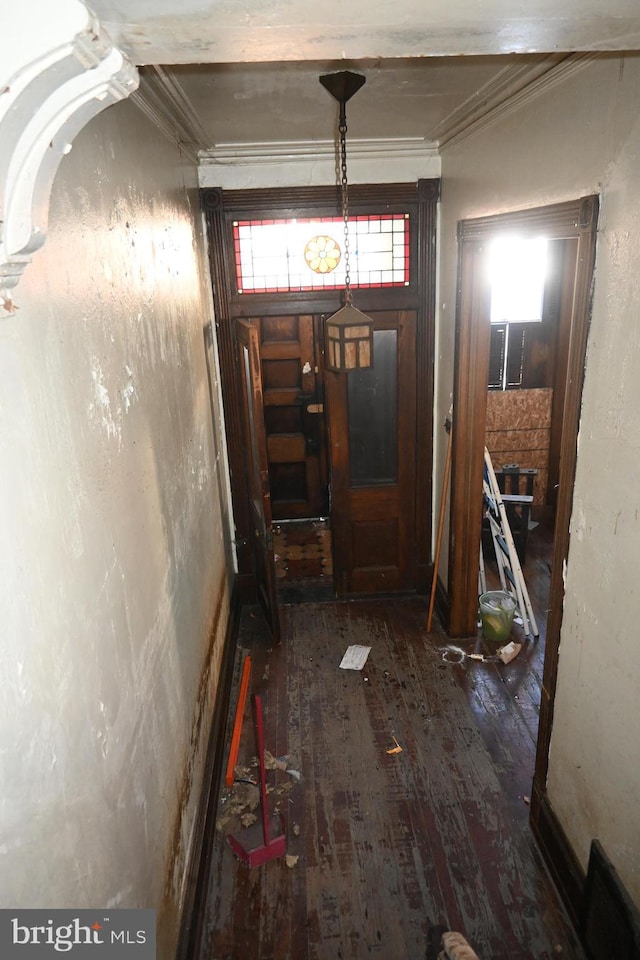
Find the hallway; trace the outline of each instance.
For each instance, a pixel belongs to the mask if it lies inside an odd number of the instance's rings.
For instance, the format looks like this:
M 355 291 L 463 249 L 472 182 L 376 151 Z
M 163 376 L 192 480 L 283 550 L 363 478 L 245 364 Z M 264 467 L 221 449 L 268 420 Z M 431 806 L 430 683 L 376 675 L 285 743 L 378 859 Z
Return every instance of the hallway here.
M 302 775 L 267 770 L 271 806 L 283 813 L 291 866 L 278 859 L 252 871 L 234 857 L 225 839 L 255 802 L 256 789 L 243 782 L 221 792 L 199 960 L 274 960 L 339 957 L 434 958 L 440 931 L 449 928 L 463 932 L 483 960 L 543 960 L 559 956 L 579 958 L 582 954 L 545 871 L 529 830 L 527 797 L 533 768 L 541 649 L 530 646 L 509 666 L 466 660 L 460 666 L 446 661 L 457 659 L 438 625 L 426 636 L 427 602 L 417 598 L 303 604 L 283 606 L 284 638 L 280 647 L 270 648 L 260 615 L 250 608 L 244 611 L 237 654 L 236 683 L 245 653 L 252 654 L 252 692 L 261 694 L 265 708 L 266 748 L 276 757 L 288 756 L 288 766 Z M 256 777 L 250 761 L 255 754 L 247 706 L 240 750 L 240 779 Z M 351 643 L 372 646 L 363 671 L 339 670 L 340 658 Z M 473 641 L 460 644 L 468 653 L 475 649 Z
M 223 373 L 239 359 L 240 320 L 281 316 L 272 293 L 245 293 L 233 268 L 234 220 L 254 222 L 256 194 L 283 197 L 273 216 L 294 217 L 288 197 L 327 197 L 319 216 L 336 221 L 335 111 L 317 77 L 340 66 L 367 73 L 367 84 L 349 109 L 350 211 L 411 190 L 421 208 L 408 240 L 419 255 L 417 281 L 431 276 L 433 298 L 411 293 L 401 310 L 417 317 L 415 424 L 403 449 L 416 464 L 415 490 L 398 501 L 416 508 L 417 592 L 431 579 L 435 517 L 448 449 L 443 425 L 453 406 L 461 449 L 452 451 L 450 514 L 461 524 L 478 505 L 471 449 L 481 440 L 476 387 L 485 388 L 484 293 L 459 306 L 467 275 L 478 276 L 483 257 L 459 258 L 497 223 L 551 218 L 568 263 L 594 264 L 592 282 L 553 301 L 581 327 L 555 346 L 570 361 L 567 378 L 553 386 L 571 430 L 570 451 L 554 446 L 562 498 L 549 623 L 536 787 L 530 790 L 541 659 L 521 655 L 509 666 L 443 663 L 440 636 L 424 639 L 425 610 L 418 601 L 286 607 L 283 647 L 268 654 L 255 620 L 245 620 L 241 649 L 256 648 L 255 683 L 268 691 L 269 750 L 288 753 L 303 779 L 269 772 L 277 788 L 290 784 L 293 867 L 274 862 L 250 879 L 230 859 L 221 833 L 203 948 L 212 960 L 249 945 L 264 956 L 327 951 L 426 951 L 434 926 L 460 923 L 482 954 L 546 952 L 565 936 L 544 914 L 546 878 L 531 851 L 528 810 L 570 917 L 581 911 L 593 841 L 603 848 L 634 904 L 640 903 L 640 740 L 637 734 L 640 510 L 634 493 L 640 465 L 640 352 L 638 348 L 640 165 L 640 19 L 629 0 L 607 10 L 573 0 L 574 20 L 531 10 L 526 20 L 469 4 L 462 24 L 444 4 L 439 33 L 425 5 L 352 4 L 357 22 L 340 12 L 318 27 L 302 5 L 224 7 L 199 0 L 166 17 L 170 4 L 27 0 L 8 15 L 0 113 L 0 388 L 2 468 L 0 578 L 3 743 L 0 901 L 5 909 L 151 909 L 157 912 L 158 960 L 197 960 L 180 954 L 200 848 L 201 799 L 210 785 L 209 733 L 227 717 L 240 600 L 253 588 L 243 454 L 230 459 L 230 442 L 242 435 L 240 390 L 227 391 Z M 476 555 L 445 516 L 438 597 L 459 613 L 450 636 L 473 634 Z M 309 430 L 287 461 L 286 424 L 275 424 L 272 461 L 296 479 L 281 497 L 292 499 L 316 438 Z M 333 316 L 327 294 L 296 293 L 283 318 Z M 347 640 L 374 640 L 366 675 L 338 670 Z M 403 287 L 357 291 L 358 308 L 384 314 L 390 290 Z M 324 401 L 273 377 L 311 420 Z M 279 348 L 313 380 L 316 362 L 291 344 Z M 358 559 L 372 560 L 369 544 L 394 545 L 365 528 Z M 465 565 L 470 577 L 456 595 L 447 573 Z M 362 904 L 371 899 L 381 921 L 368 928 Z M 569 227 L 555 215 L 569 203 L 577 210 Z M 229 292 L 228 302 L 214 303 L 213 287 Z M 424 196 L 424 184 L 438 185 L 438 200 Z M 235 210 L 215 205 L 231 193 Z

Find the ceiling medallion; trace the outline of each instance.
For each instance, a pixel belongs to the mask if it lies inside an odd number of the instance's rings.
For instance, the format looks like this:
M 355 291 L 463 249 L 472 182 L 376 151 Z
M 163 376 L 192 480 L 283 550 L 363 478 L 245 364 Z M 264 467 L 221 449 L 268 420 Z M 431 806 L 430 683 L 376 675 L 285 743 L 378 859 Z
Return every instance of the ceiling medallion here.
M 314 237 L 306 244 L 304 252 L 305 260 L 310 269 L 319 274 L 326 274 L 332 272 L 338 264 L 341 258 L 341 252 L 339 247 L 333 238 L 328 236 L 319 235 Z

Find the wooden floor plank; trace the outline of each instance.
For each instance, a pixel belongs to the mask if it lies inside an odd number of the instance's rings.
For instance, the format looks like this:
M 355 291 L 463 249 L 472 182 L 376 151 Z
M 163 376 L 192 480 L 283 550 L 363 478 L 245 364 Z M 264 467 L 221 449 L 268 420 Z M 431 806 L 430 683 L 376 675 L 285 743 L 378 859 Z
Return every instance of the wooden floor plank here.
M 282 646 L 272 649 L 255 610 L 243 615 L 239 655 L 249 648 L 254 658 L 253 685 L 265 698 L 267 747 L 275 756 L 285 756 L 302 777 L 300 783 L 284 772 L 269 771 L 270 803 L 280 802 L 287 824 L 287 853 L 300 858 L 289 868 L 282 859 L 251 870 L 235 859 L 225 839 L 228 825 L 217 833 L 200 960 L 357 960 L 375 955 L 384 960 L 433 957 L 436 928 L 461 929 L 483 960 L 545 960 L 583 956 L 535 850 L 522 797 L 524 772 L 533 761 L 534 744 L 526 713 L 537 711 L 528 684 L 504 682 L 508 670 L 481 663 L 465 669 L 442 662 L 447 639 L 437 628 L 425 636 L 427 604 L 417 597 L 390 601 L 339 602 L 285 606 Z M 373 648 L 363 671 L 342 671 L 338 665 L 347 646 L 357 643 Z M 245 729 L 240 747 L 248 764 L 254 751 Z M 220 798 L 219 812 L 230 804 L 237 785 Z M 397 738 L 401 753 L 388 754 Z M 508 733 L 495 743 L 497 727 Z M 523 660 L 519 678 L 530 662 Z

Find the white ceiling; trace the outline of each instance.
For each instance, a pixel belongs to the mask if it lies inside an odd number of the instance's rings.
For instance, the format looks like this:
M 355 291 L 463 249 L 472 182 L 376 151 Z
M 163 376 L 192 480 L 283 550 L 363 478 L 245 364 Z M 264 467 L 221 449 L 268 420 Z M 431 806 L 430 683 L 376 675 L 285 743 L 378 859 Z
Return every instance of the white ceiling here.
M 216 145 L 331 140 L 335 132 L 335 103 L 317 79 L 323 73 L 350 68 L 365 75 L 368 82 L 347 106 L 350 138 L 417 138 L 440 145 L 459 129 L 559 65 L 570 52 L 640 50 L 640 0 L 356 0 L 325 4 L 288 0 L 126 0 L 91 0 L 90 5 L 115 43 L 139 65 L 163 65 L 162 71 L 146 70 L 151 87 L 168 92 L 181 109 L 199 149 L 214 150 Z
M 414 59 L 410 60 L 297 62 L 217 65 L 176 67 L 172 72 L 201 121 L 209 146 L 216 144 L 279 141 L 328 141 L 334 138 L 338 106 L 318 80 L 321 74 L 350 68 L 366 77 L 366 84 L 347 104 L 347 119 L 350 140 L 421 138 L 429 142 L 436 140 L 439 126 L 464 102 L 477 95 L 477 91 L 503 75 L 506 67 L 505 57 L 487 57 Z M 533 58 L 527 58 L 527 65 L 534 66 Z

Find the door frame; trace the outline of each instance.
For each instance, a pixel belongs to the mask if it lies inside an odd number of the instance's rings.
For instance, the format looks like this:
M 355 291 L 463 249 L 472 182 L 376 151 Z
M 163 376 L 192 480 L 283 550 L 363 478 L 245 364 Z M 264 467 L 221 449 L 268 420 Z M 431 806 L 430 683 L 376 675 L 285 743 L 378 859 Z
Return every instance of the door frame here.
M 565 878 L 556 871 L 558 838 L 554 819 L 545 796 L 564 598 L 563 573 L 569 550 L 569 533 L 577 455 L 577 443 L 591 305 L 592 282 L 595 262 L 598 198 L 594 195 L 563 203 L 459 222 L 458 229 L 459 251 L 459 277 L 455 349 L 449 571 L 449 634 L 458 637 L 476 635 L 478 564 L 481 531 L 483 454 L 485 441 L 489 339 L 488 282 L 483 271 L 488 242 L 498 231 L 517 230 L 523 235 L 540 235 L 576 241 L 575 256 L 572 260 L 573 289 L 562 296 L 565 311 L 564 391 L 561 434 L 558 440 L 560 466 L 537 748 L 531 807 L 531 825 L 559 885 L 566 888 Z M 556 377 L 555 390 L 561 380 Z
M 333 313 L 340 305 L 340 291 L 317 291 L 283 295 L 238 295 L 234 290 L 233 221 L 239 219 L 342 215 L 338 190 L 335 186 L 238 190 L 206 189 L 199 191 L 206 222 L 230 475 L 237 567 L 237 581 L 243 600 L 255 597 L 255 577 L 249 541 L 248 493 L 244 474 L 240 383 L 236 355 L 235 323 L 238 318 L 287 313 Z M 353 215 L 404 212 L 410 213 L 411 262 L 416 266 L 408 287 L 358 290 L 358 305 L 361 310 L 412 309 L 417 312 L 416 391 L 417 426 L 416 431 L 416 571 L 418 590 L 426 591 L 431 583 L 432 473 L 437 208 L 440 194 L 440 179 L 428 179 L 416 183 L 355 185 L 350 188 L 350 211 Z
M 250 540 L 253 556 L 257 598 L 269 627 L 274 643 L 280 643 L 281 629 L 276 587 L 276 577 L 272 530 L 272 515 L 269 483 L 266 436 L 263 413 L 263 389 L 259 347 L 259 333 L 255 322 L 240 320 L 237 325 L 240 378 L 243 384 L 243 412 L 244 434 L 247 439 L 246 479 L 249 496 Z

